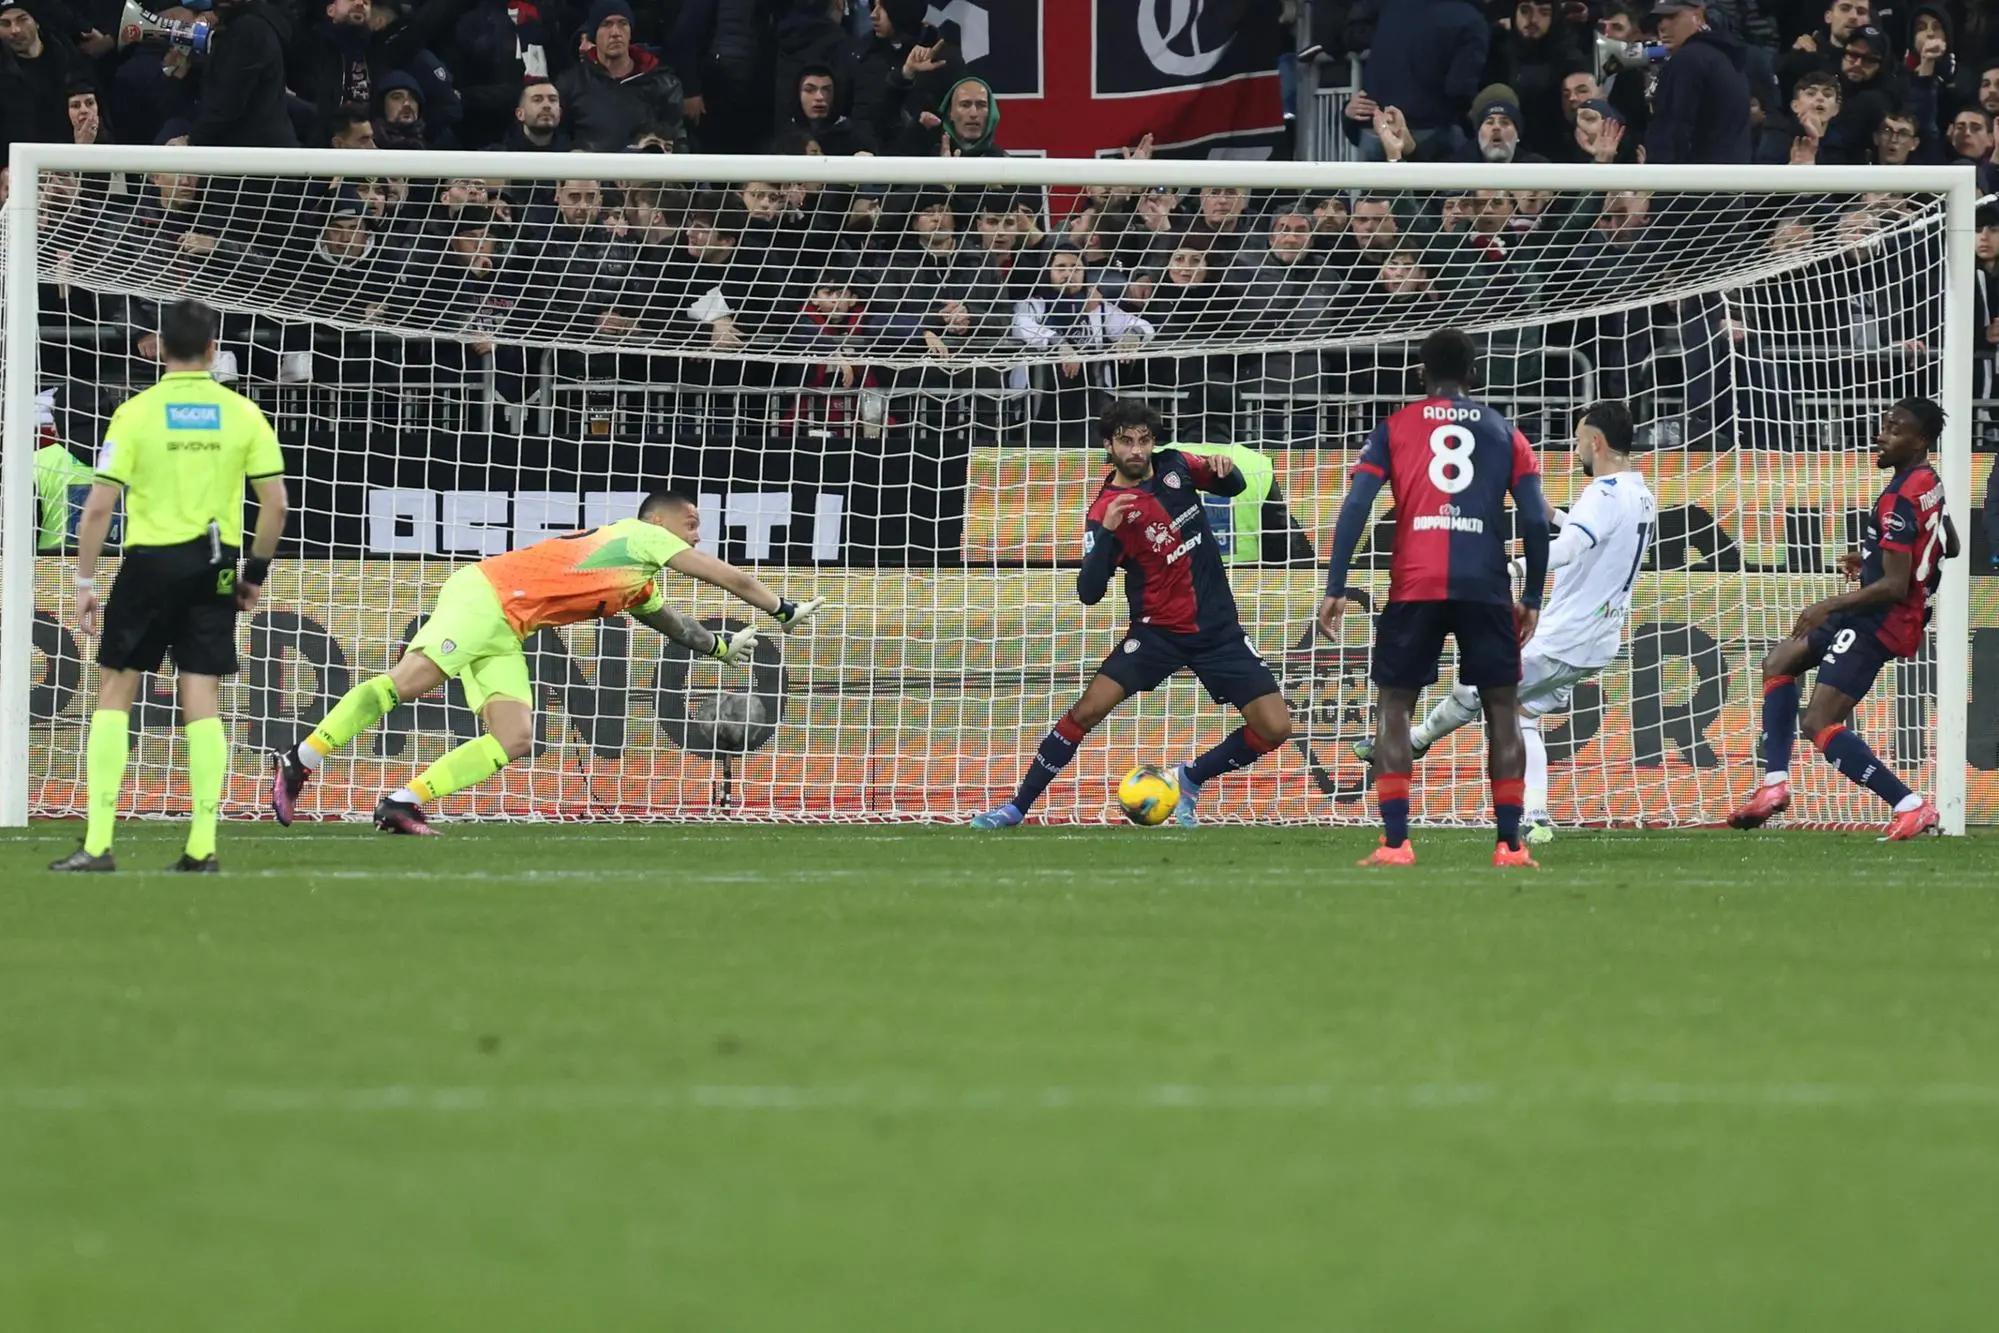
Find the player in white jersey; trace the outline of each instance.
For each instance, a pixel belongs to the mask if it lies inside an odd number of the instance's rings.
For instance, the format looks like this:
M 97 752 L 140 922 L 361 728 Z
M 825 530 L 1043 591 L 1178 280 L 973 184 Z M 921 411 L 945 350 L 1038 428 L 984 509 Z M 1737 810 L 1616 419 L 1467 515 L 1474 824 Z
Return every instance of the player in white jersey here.
M 1567 710 L 1574 685 L 1597 674 L 1617 657 L 1629 611 L 1632 589 L 1656 527 L 1656 502 L 1642 475 L 1633 467 L 1634 424 L 1625 403 L 1610 401 L 1591 405 L 1578 422 L 1574 447 L 1578 466 L 1591 480 L 1566 516 L 1554 515 L 1562 530 L 1551 547 L 1548 569 L 1555 582 L 1535 634 L 1522 651 L 1522 677 L 1518 692 L 1518 719 L 1527 753 L 1524 798 L 1528 842 L 1541 845 L 1552 840 L 1554 831 L 1548 812 L 1547 756 L 1538 726 L 1541 715 Z M 1411 732 L 1413 754 L 1418 758 L 1445 736 L 1480 717 L 1477 693 L 1460 685 Z M 1371 746 L 1362 742 L 1353 751 L 1365 763 L 1371 756 Z

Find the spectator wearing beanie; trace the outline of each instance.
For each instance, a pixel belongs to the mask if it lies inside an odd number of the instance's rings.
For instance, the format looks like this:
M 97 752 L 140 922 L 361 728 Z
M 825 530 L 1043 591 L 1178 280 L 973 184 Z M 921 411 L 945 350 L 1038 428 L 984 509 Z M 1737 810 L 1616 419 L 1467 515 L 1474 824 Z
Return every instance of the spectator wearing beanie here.
M 1398 107 L 1418 146 L 1439 135 L 1461 142 L 1460 123 L 1477 92 L 1491 43 L 1491 30 L 1475 0 L 1400 0 L 1384 7 L 1362 75 L 1363 93 L 1350 102 L 1347 113 L 1349 138 L 1358 142 L 1366 160 L 1382 160 L 1385 155 L 1370 125 L 1378 108 Z
M 546 80 L 551 75 L 551 35 L 538 7 L 529 0 L 480 0 L 457 20 L 446 49 L 447 64 L 457 77 L 464 106 L 463 139 L 469 145 L 495 144 L 516 126 L 515 113 L 524 84 L 532 80 Z
M 45 30 L 31 11 L 17 0 L 0 0 L 0 155 L 14 142 L 73 142 L 73 132 L 67 110 L 67 89 L 73 82 L 89 77 L 88 65 L 80 53 L 51 26 Z
M 395 71 L 382 81 L 373 128 L 375 145 L 380 148 L 408 150 L 457 147 L 447 132 L 434 138 L 426 127 L 424 94 L 418 80 L 407 72 Z
M 463 0 L 424 0 L 406 13 L 388 3 L 378 17 L 370 0 L 325 0 L 322 17 L 308 27 L 291 48 L 286 66 L 294 89 L 314 110 L 317 120 L 315 143 L 329 137 L 333 115 L 344 106 L 374 106 L 384 79 L 393 71 L 413 69 L 422 61 L 425 49 L 439 44 L 460 13 Z
M 1750 160 L 1749 90 L 1736 43 L 1706 24 L 1706 6 L 1698 0 L 1658 0 L 1651 11 L 1659 20 L 1658 34 L 1670 51 L 1654 87 L 1652 119 L 1645 138 L 1646 161 L 1651 164 L 1744 164 Z
M 652 124 L 670 127 L 678 138 L 683 122 L 683 89 L 677 74 L 652 52 L 633 43 L 634 13 L 627 0 L 596 0 L 586 21 L 581 60 L 555 81 L 562 97 L 565 123 L 579 147 L 592 151 L 621 151 L 641 125 Z

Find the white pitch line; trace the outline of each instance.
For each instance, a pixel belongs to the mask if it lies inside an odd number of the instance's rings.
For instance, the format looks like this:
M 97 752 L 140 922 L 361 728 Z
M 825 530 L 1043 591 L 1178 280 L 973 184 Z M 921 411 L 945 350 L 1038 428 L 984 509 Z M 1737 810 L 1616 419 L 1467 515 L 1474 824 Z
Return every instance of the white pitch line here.
M 1898 1109 L 1987 1109 L 1999 1107 L 1999 1084 L 1933 1084 L 1887 1087 L 1831 1083 L 1703 1084 L 1634 1081 L 1599 1085 L 1553 1084 L 1538 1086 L 1445 1082 L 1402 1085 L 1316 1084 L 1234 1086 L 1172 1083 L 1122 1086 L 1061 1085 L 951 1089 L 920 1086 L 828 1085 L 495 1086 L 257 1087 L 218 1088 L 119 1086 L 0 1087 L 0 1114 L 76 1114 L 173 1111 L 259 1115 L 318 1114 L 565 1114 L 669 1112 L 916 1112 L 1219 1111 L 1372 1110 L 1696 1108 L 1802 1111 L 1883 1107 Z

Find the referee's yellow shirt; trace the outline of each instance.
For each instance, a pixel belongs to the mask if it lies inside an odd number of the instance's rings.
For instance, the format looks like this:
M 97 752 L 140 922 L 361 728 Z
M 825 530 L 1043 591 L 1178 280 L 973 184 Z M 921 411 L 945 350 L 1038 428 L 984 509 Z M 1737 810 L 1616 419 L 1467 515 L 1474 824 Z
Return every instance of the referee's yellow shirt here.
M 256 404 L 214 381 L 207 372 L 173 372 L 123 404 L 112 416 L 96 465 L 96 478 L 125 488 L 125 545 L 147 547 L 177 545 L 205 537 L 213 521 L 224 544 L 241 548 L 245 481 L 281 475 L 285 466 L 273 427 Z

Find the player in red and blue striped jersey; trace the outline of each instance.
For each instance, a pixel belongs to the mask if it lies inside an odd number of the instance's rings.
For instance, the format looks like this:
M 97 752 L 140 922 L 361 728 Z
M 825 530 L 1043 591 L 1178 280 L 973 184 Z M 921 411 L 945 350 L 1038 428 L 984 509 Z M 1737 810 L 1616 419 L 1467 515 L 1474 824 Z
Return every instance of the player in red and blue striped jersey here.
M 1861 551 L 1847 553 L 1842 568 L 1860 588 L 1812 604 L 1799 615 L 1789 638 L 1773 647 L 1764 659 L 1763 752 L 1765 774 L 1757 790 L 1728 821 L 1735 828 L 1756 828 L 1789 806 L 1789 766 L 1798 726 L 1799 674 L 1816 667 L 1818 676 L 1802 724 L 1816 747 L 1843 776 L 1873 791 L 1893 807 L 1884 840 L 1907 840 L 1935 827 L 1940 817 L 1932 804 L 1909 788 L 1847 724 L 1888 659 L 1913 657 L 1920 649 L 1941 575 L 1941 561 L 1959 555 L 1958 536 L 1945 511 L 1943 485 L 1929 458 L 1947 423 L 1943 409 L 1931 400 L 1910 397 L 1889 409 L 1877 440 L 1876 467 L 1892 473 L 1868 517 Z
M 1339 619 L 1353 604 L 1346 581 L 1352 557 L 1384 483 L 1396 501 L 1389 601 L 1379 616 L 1371 676 L 1378 689 L 1374 787 L 1384 826 L 1383 845 L 1362 864 L 1413 865 L 1416 857 L 1407 835 L 1411 754 L 1410 719 L 1420 692 L 1437 681 L 1446 635 L 1457 642 L 1460 683 L 1477 690 L 1486 722 L 1491 785 L 1497 833 L 1494 865 L 1535 865 L 1519 841 L 1526 753 L 1515 720 L 1521 649 L 1535 628 L 1549 554 L 1548 508 L 1539 483 L 1539 463 L 1527 440 L 1502 414 L 1466 395 L 1478 368 L 1471 338 L 1458 329 L 1442 329 L 1425 339 L 1420 352 L 1427 396 L 1378 424 L 1364 446 L 1338 517 L 1319 625 L 1329 637 L 1337 637 Z M 1516 607 L 1508 567 L 1509 493 L 1518 519 L 1526 568 L 1524 591 Z
M 1226 456 L 1206 457 L 1159 446 L 1163 425 L 1155 410 L 1136 400 L 1120 400 L 1107 409 L 1099 427 L 1112 470 L 1089 509 L 1077 587 L 1079 601 L 1093 606 L 1102 600 L 1116 571 L 1123 570 L 1131 623 L 1079 700 L 1043 739 L 1012 800 L 972 818 L 974 828 L 1005 828 L 1019 824 L 1048 785 L 1073 759 L 1080 741 L 1130 694 L 1152 690 L 1182 669 L 1190 669 L 1216 702 L 1232 705 L 1242 713 L 1244 724 L 1201 756 L 1175 767 L 1181 795 L 1173 819 L 1184 828 L 1197 824 L 1196 803 L 1205 782 L 1249 766 L 1281 746 L 1291 735 L 1291 717 L 1276 680 L 1244 630 L 1200 494 L 1237 495 L 1246 483 Z

